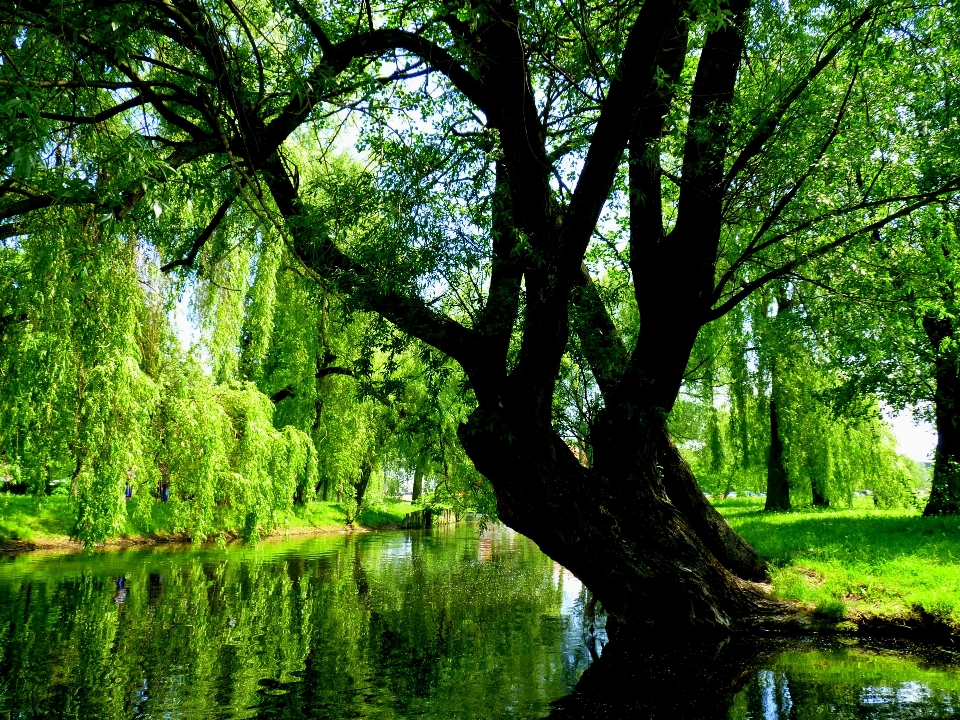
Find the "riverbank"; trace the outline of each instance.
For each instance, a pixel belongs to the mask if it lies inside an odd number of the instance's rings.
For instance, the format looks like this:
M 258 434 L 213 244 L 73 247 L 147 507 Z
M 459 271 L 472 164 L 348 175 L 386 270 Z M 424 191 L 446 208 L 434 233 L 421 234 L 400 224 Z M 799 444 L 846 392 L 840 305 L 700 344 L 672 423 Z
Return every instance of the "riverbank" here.
M 717 509 L 769 564 L 772 592 L 776 597 L 804 604 L 822 621 L 832 622 L 837 630 L 896 635 L 900 629 L 903 636 L 930 635 L 960 639 L 960 517 L 923 518 L 915 509 L 877 509 L 870 498 L 857 498 L 853 509 L 802 510 L 785 513 L 763 513 L 763 499 L 714 500 Z
M 55 550 L 80 550 L 84 546 L 70 537 L 74 519 L 74 508 L 66 496 L 54 496 L 37 499 L 33 497 L 0 493 L 0 552 L 19 552 L 42 549 Z M 345 511 L 339 504 L 330 502 L 314 502 L 286 514 L 267 538 L 273 538 L 396 528 L 414 508 L 410 502 L 387 498 L 379 507 L 364 509 L 357 524 L 349 525 Z M 188 534 L 176 531 L 170 506 L 158 503 L 150 508 L 149 517 L 136 516 L 131 505 L 124 531 L 105 543 L 101 547 L 128 547 L 176 542 L 192 542 Z M 226 540 L 238 539 L 238 533 L 225 529 L 219 536 Z

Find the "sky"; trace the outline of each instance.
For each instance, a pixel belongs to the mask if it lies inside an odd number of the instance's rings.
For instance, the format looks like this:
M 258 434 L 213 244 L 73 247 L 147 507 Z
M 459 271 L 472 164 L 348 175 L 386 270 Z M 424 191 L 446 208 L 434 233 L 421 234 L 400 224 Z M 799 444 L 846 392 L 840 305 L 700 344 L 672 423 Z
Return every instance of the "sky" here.
M 936 443 L 936 432 L 931 423 L 925 421 L 918 424 L 913 420 L 912 413 L 908 410 L 895 414 L 885 408 L 884 417 L 891 426 L 898 442 L 898 452 L 918 462 L 932 461 L 933 453 Z

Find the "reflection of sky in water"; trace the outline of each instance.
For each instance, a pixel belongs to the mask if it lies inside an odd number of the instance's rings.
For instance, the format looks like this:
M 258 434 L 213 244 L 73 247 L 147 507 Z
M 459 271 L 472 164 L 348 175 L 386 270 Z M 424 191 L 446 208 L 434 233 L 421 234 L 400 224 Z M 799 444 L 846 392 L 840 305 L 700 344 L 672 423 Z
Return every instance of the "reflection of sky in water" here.
M 872 705 L 898 703 L 918 703 L 927 701 L 931 696 L 931 691 L 929 687 L 917 682 L 907 682 L 896 688 L 890 687 L 877 687 L 869 686 L 864 688 L 860 702 L 866 705 Z
M 577 677 L 600 655 L 607 640 L 605 628 L 605 617 L 591 606 L 589 593 L 578 578 L 558 564 L 554 563 L 554 582 L 561 588 L 561 601 L 560 614 L 564 626 L 561 652 L 565 670 L 575 673 Z
M 790 716 L 790 711 L 793 705 L 786 677 L 782 673 L 776 674 L 770 670 L 760 670 L 757 676 L 757 683 L 760 688 L 764 720 L 776 720 L 781 717 L 786 718 Z
M 900 668 L 889 663 L 897 656 L 885 654 L 886 667 L 874 666 L 870 655 L 857 650 L 846 653 L 812 651 L 803 662 L 795 658 L 777 661 L 758 671 L 740 694 L 729 716 L 737 720 L 802 720 L 806 718 L 853 718 L 867 720 L 913 720 L 956 717 L 956 675 L 946 669 L 942 671 L 923 669 L 917 665 L 917 659 L 905 653 Z M 930 681 L 891 679 L 884 683 L 884 673 L 912 674 L 937 673 Z

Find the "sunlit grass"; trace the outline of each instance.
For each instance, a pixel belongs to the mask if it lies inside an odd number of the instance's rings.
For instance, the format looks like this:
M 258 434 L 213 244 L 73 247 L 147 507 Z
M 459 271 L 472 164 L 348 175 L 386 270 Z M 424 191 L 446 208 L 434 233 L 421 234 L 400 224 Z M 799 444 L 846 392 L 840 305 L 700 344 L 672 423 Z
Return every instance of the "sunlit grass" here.
M 914 509 L 875 509 L 870 498 L 859 498 L 853 509 L 801 510 L 784 513 L 764 513 L 761 499 L 715 500 L 717 508 L 769 563 L 775 595 L 811 604 L 827 617 L 838 617 L 842 602 L 846 617 L 893 617 L 910 615 L 921 609 L 949 622 L 960 625 L 960 518 L 924 518 Z
M 25 540 L 29 541 L 43 538 L 67 536 L 74 526 L 74 511 L 66 497 L 60 496 L 47 497 L 36 499 L 31 496 L 15 495 L 0 492 L 0 541 Z
M 0 543 L 24 542 L 67 542 L 74 525 L 76 508 L 69 497 L 55 495 L 37 499 L 29 496 L 0 493 Z M 127 520 L 120 536 L 130 539 L 166 537 L 176 539 L 173 505 L 135 497 L 127 505 Z M 277 532 L 337 531 L 347 524 L 346 512 L 337 502 L 309 502 L 305 507 L 295 508 L 280 519 Z M 412 509 L 411 502 L 388 498 L 376 506 L 363 509 L 358 524 L 369 527 L 397 526 Z M 149 502 L 147 512 L 137 512 L 137 502 Z M 223 528 L 228 532 L 236 529 Z
M 364 509 L 360 516 L 360 524 L 365 526 L 378 527 L 389 525 L 398 525 L 404 518 L 408 514 L 414 510 L 411 502 L 394 498 L 385 498 L 381 505 Z

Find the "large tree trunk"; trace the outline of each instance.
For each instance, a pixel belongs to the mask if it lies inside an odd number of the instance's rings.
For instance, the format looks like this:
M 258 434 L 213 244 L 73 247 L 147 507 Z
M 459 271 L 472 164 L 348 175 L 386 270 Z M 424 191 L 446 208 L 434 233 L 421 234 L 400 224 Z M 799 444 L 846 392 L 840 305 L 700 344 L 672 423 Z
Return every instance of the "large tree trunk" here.
M 768 462 L 767 485 L 767 493 L 765 507 L 765 511 L 785 511 L 790 510 L 789 482 L 784 459 L 784 448 L 779 428 L 779 417 L 776 399 L 771 395 L 770 404 L 770 448 Z
M 931 495 L 924 511 L 924 516 L 949 515 L 960 514 L 960 403 L 960 372 L 953 357 L 945 354 L 938 357 L 935 370 L 937 387 L 935 395 L 937 432 L 938 436 L 936 451 Z
M 658 455 L 664 488 L 668 496 L 698 537 L 715 557 L 730 571 L 743 579 L 759 581 L 766 579 L 766 566 L 752 546 L 733 530 L 727 522 L 706 498 L 688 464 L 679 452 L 666 431 L 661 434 Z
M 691 480 L 666 444 L 663 422 L 649 423 L 637 433 L 620 433 L 612 423 L 595 449 L 595 468 L 583 469 L 552 429 L 500 408 L 493 412 L 480 408 L 461 429 L 461 439 L 477 468 L 491 480 L 497 495 L 499 516 L 506 524 L 534 540 L 545 553 L 570 570 L 590 588 L 610 615 L 612 628 L 695 628 L 703 630 L 729 630 L 750 624 L 756 618 L 782 611 L 783 605 L 768 598 L 758 587 L 731 574 L 708 548 L 710 542 L 720 551 L 721 523 L 700 521 L 703 539 L 668 495 L 665 486 L 681 487 Z M 695 506 L 689 493 L 684 493 L 690 506 Z M 702 504 L 694 510 L 703 514 Z

